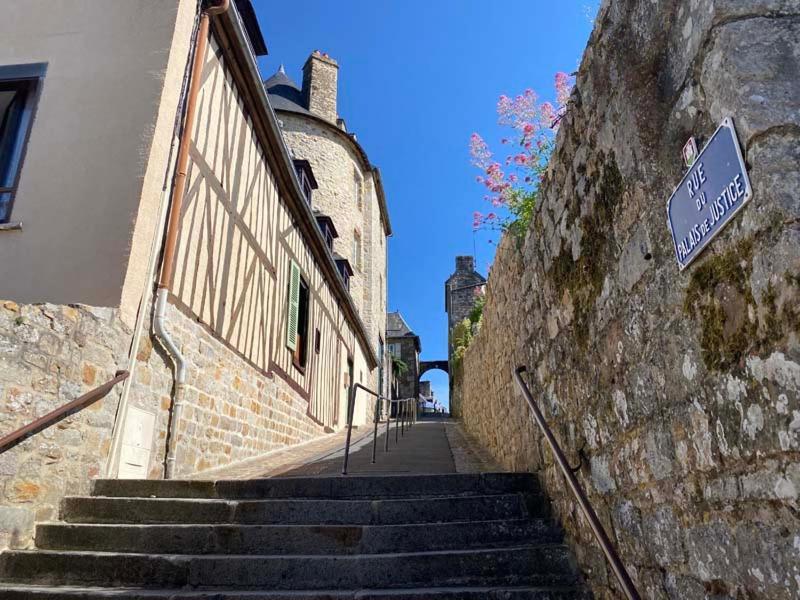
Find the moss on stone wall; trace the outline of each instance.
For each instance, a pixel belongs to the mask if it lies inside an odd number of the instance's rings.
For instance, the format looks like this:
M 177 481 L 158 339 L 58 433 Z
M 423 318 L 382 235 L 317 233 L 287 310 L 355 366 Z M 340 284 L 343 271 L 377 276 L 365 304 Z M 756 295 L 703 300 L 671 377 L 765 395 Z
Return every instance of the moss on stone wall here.
M 684 299 L 684 310 L 698 322 L 701 328 L 700 339 L 703 361 L 709 370 L 724 370 L 736 365 L 740 362 L 756 338 L 758 331 L 758 323 L 754 316 L 757 306 L 750 287 L 750 278 L 752 270 L 753 242 L 749 237 L 723 253 L 710 258 L 696 268 L 692 274 Z
M 616 207 L 620 202 L 624 191 L 624 181 L 612 152 L 607 158 L 601 153 L 598 159 L 603 168 L 592 212 L 581 219 L 580 226 L 582 231 L 581 244 L 581 255 L 577 261 L 573 261 L 569 249 L 563 250 L 554 260 L 548 274 L 561 297 L 568 291 L 574 307 L 574 336 L 584 348 L 589 338 L 589 323 L 596 301 L 602 290 L 608 262 L 613 251 L 612 247 L 613 233 L 612 223 Z

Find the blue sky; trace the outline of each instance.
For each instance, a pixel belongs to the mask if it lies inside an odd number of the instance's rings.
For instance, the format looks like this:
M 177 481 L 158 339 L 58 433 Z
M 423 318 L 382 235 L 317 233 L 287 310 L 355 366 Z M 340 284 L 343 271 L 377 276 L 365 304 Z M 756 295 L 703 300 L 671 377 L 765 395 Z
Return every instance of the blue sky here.
M 422 359 L 447 359 L 447 338 L 443 285 L 454 268 L 455 255 L 476 253 L 478 269 L 484 274 L 493 257 L 497 234 L 472 231 L 472 211 L 488 209 L 469 160 L 468 139 L 476 130 L 496 148 L 503 131 L 496 124 L 495 107 L 499 94 L 515 95 L 529 87 L 552 99 L 554 75 L 556 71 L 575 72 L 591 30 L 590 14 L 598 0 L 567 0 L 557 3 L 541 0 L 394 0 L 347 0 L 298 0 L 294 2 L 253 1 L 270 53 L 259 62 L 265 79 L 283 63 L 290 77 L 301 83 L 301 67 L 312 50 L 319 49 L 340 62 L 338 110 L 368 153 L 372 162 L 381 169 L 394 233 L 389 246 L 389 310 L 400 310 L 422 341 Z M 438 398 L 447 399 L 447 377 L 436 370 L 428 374 Z

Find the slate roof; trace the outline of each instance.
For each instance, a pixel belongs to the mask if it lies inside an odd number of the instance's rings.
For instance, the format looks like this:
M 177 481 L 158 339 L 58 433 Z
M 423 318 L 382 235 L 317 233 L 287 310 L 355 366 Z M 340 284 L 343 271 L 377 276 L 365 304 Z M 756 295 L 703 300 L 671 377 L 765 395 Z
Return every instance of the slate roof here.
M 381 219 L 383 222 L 386 235 L 392 235 L 392 230 L 385 198 L 382 181 L 379 169 L 372 165 L 365 151 L 352 132 L 348 132 L 310 112 L 303 98 L 302 89 L 286 74 L 284 66 L 280 65 L 278 71 L 268 79 L 262 81 L 268 96 L 268 100 L 274 111 L 280 111 L 291 112 L 306 115 L 332 128 L 337 134 L 342 136 L 350 142 L 363 161 L 364 169 L 372 171 L 376 180 Z
M 266 55 L 268 52 L 251 0 L 235 0 L 236 8 L 241 18 L 254 53 L 258 56 Z
M 274 110 L 283 110 L 291 112 L 295 112 L 308 115 L 311 114 L 306 107 L 303 100 L 301 88 L 287 75 L 282 64 L 278 71 L 268 79 L 263 82 Z
M 407 324 L 399 312 L 391 312 L 387 314 L 387 324 L 386 328 L 388 337 L 416 336 L 416 335 Z

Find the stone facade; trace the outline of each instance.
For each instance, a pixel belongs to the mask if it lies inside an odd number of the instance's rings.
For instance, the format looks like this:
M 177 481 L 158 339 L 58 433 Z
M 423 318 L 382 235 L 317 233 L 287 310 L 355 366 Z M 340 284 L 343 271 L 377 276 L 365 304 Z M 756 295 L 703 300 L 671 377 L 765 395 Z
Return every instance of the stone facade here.
M 169 304 L 167 314 L 173 336 L 185 357 L 188 365 L 187 384 L 181 395 L 183 407 L 175 435 L 177 440 L 175 477 L 194 478 L 203 471 L 253 458 L 273 450 L 307 441 L 325 433 L 327 427 L 309 414 L 309 402 L 283 378 L 274 373 L 266 374 L 244 361 L 240 355 L 206 327 L 173 304 Z M 164 474 L 164 461 L 169 424 L 169 410 L 172 400 L 172 364 L 149 334 L 143 337 L 138 353 L 134 383 L 130 398 L 130 405 L 157 416 L 153 447 L 148 469 L 148 478 L 161 478 Z M 363 406 L 356 412 L 361 419 L 365 410 Z
M 420 362 L 419 357 L 421 350 L 420 338 L 412 331 L 399 312 L 392 312 L 387 315 L 387 340 L 390 353 L 399 358 L 407 365 L 408 369 L 397 378 L 397 389 L 395 398 L 417 398 L 420 392 L 419 384 L 420 370 Z
M 447 279 L 444 286 L 444 308 L 447 313 L 447 355 L 448 361 L 453 353 L 453 328 L 469 316 L 475 303 L 475 292 L 486 282 L 486 278 L 475 270 L 475 259 L 470 256 L 456 256 L 456 270 Z
M 118 310 L 81 305 L 59 306 L 49 304 L 19 305 L 11 301 L 0 301 L 0 421 L 3 435 L 25 425 L 113 378 L 116 370 L 125 368 L 130 332 L 120 319 Z M 107 396 L 84 410 L 33 436 L 0 456 L 0 547 L 24 547 L 30 544 L 34 521 L 55 518 L 60 498 L 67 494 L 87 493 L 90 480 L 103 474 L 109 450 L 121 385 L 117 385 Z
M 800 4 L 780 1 L 740 2 L 701 0 L 659 3 L 619 0 L 604 3 L 577 76 L 576 89 L 561 127 L 532 225 L 524 240 L 503 239 L 492 268 L 481 329 L 467 351 L 455 382 L 453 407 L 467 427 L 505 468 L 538 471 L 597 598 L 618 597 L 613 576 L 511 377 L 515 365 L 528 365 L 531 389 L 571 463 L 583 462 L 578 476 L 644 598 L 660 599 L 787 599 L 800 597 L 800 237 L 798 101 L 800 90 Z M 680 149 L 691 134 L 703 145 L 724 118 L 734 117 L 755 197 L 685 272 L 678 271 L 663 206 L 683 172 Z

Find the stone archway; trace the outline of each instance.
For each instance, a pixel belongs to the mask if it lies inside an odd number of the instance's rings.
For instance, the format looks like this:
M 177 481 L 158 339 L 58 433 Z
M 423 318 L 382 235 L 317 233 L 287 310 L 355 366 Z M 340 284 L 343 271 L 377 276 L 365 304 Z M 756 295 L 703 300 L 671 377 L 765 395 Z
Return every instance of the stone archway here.
M 427 371 L 435 369 L 441 370 L 449 374 L 449 364 L 447 360 L 443 360 L 439 361 L 420 361 L 419 366 L 419 377 L 421 378 L 423 374 Z
M 436 370 L 440 370 L 448 374 L 448 400 L 449 402 L 450 392 L 452 385 L 452 377 L 450 377 L 449 364 L 447 360 L 441 360 L 437 361 L 420 361 L 419 366 L 419 371 L 417 379 L 417 394 L 419 397 L 420 391 L 420 383 L 424 374 L 429 371 Z

